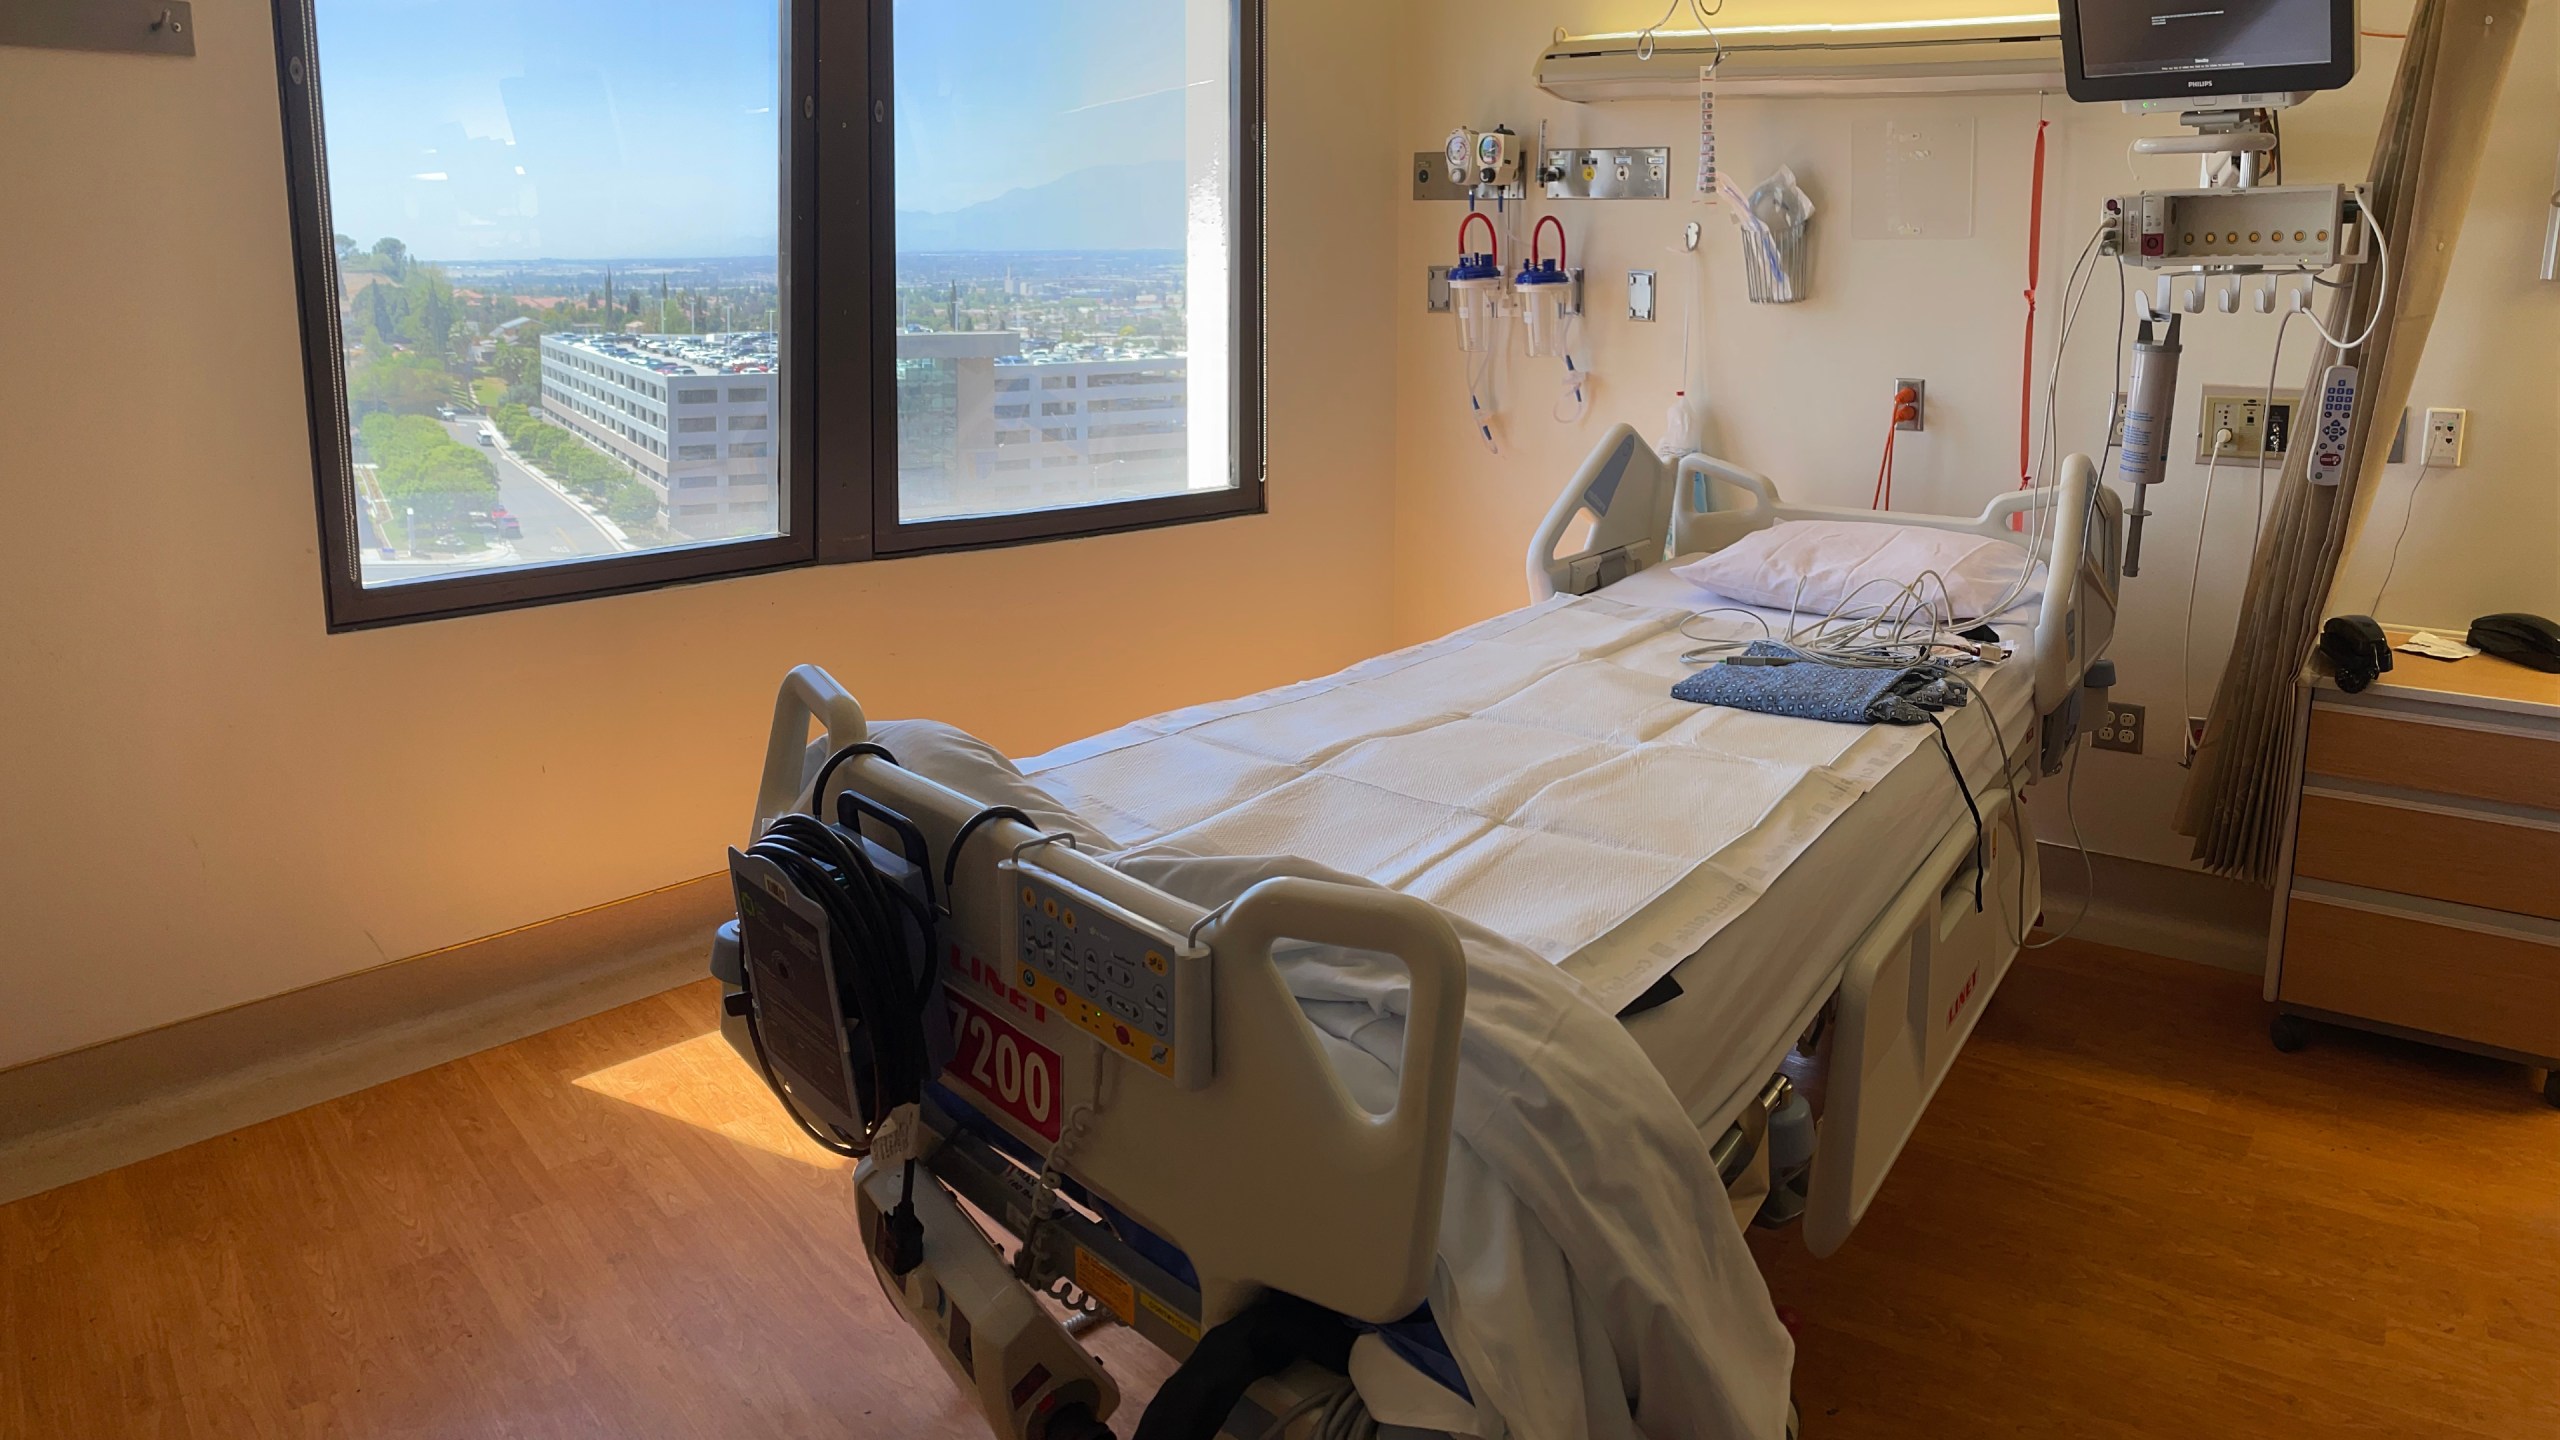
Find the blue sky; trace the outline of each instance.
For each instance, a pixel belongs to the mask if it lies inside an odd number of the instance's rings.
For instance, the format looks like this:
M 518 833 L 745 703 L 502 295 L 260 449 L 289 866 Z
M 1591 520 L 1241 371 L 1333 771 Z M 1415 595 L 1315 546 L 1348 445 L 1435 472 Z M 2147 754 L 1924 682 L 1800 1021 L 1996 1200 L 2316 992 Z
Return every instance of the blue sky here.
M 776 235 L 781 10 L 753 0 L 318 0 L 318 32 L 335 229 L 366 245 L 392 234 L 429 259 L 729 256 L 770 252 Z M 1095 165 L 1181 158 L 1183 0 L 896 0 L 899 209 L 946 212 Z

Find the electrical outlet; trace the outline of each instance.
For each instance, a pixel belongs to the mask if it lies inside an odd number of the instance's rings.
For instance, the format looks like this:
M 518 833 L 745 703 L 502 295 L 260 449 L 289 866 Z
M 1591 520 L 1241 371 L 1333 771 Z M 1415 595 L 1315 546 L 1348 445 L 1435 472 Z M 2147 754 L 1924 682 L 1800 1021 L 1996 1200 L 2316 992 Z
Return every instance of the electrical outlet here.
M 2143 754 L 2146 710 L 2144 706 L 2111 702 L 2107 707 L 2092 741 L 2095 748 L 2133 754 Z
M 2195 457 L 2199 463 L 2211 461 L 2215 455 L 2213 440 L 2218 431 L 2227 427 L 2233 432 L 2233 441 L 2219 453 L 2224 465 L 2236 461 L 2254 465 L 2259 457 L 2281 457 L 2289 438 L 2294 400 L 2281 398 L 2267 404 L 2264 388 L 2207 386 L 2203 388 Z
M 1656 320 L 1656 272 L 1651 270 L 1630 270 L 1628 274 L 1628 318 L 1633 321 L 1652 322 Z
M 1426 266 L 1426 312 L 1437 314 L 1449 313 L 1452 308 L 1452 296 L 1449 283 L 1451 267 L 1444 265 Z
M 2458 468 L 2462 465 L 2467 428 L 2467 410 L 2462 408 L 2436 407 L 2425 411 L 2425 441 L 2423 459 L 2427 466 L 2435 468 Z
M 1921 432 L 1925 430 L 1926 381 L 1922 378 L 1896 378 L 1894 395 L 1898 398 L 1903 389 L 1911 391 L 1914 398 L 1908 403 L 1914 412 L 1909 419 L 1896 419 L 1893 428 L 1898 431 Z M 1896 410 L 1898 415 L 1899 406 L 1897 402 Z

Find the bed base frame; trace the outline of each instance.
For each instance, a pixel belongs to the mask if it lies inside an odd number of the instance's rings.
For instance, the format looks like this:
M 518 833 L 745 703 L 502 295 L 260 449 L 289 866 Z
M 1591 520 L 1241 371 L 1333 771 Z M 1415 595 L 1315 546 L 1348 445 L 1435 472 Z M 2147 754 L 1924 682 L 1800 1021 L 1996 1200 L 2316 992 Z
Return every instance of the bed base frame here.
M 1467 978 L 1456 934 L 1433 907 L 1403 894 L 1295 879 L 1267 880 L 1214 916 L 1007 819 L 981 825 L 957 869 L 942 946 L 947 986 L 1023 1063 L 1046 1070 L 1045 1105 L 1031 1103 L 1031 1083 L 955 1064 L 943 1084 L 1011 1142 L 1012 1161 L 982 1136 L 952 1140 L 938 1159 L 988 1213 L 1011 1226 L 1028 1222 L 1029 1190 L 1021 1156 L 1058 1157 L 1057 1136 L 1071 1135 L 1063 1169 L 1095 1198 L 1182 1248 L 1198 1274 L 1196 1289 L 1081 1220 L 1055 1223 L 1043 1238 L 1049 1269 L 1174 1356 L 1269 1287 L 1373 1323 L 1400 1319 L 1425 1298 L 1434 1262 Z M 1805 1235 L 1816 1254 L 1832 1252 L 1858 1222 L 2018 950 L 2008 927 L 2031 921 L 2039 892 L 2034 852 L 2016 797 L 2030 762 L 2022 755 L 2015 771 L 1977 797 L 1987 830 L 1985 888 L 2027 900 L 2024 914 L 1972 910 L 1977 835 L 1969 818 L 1917 856 L 1910 879 L 1844 963 Z M 2001 498 L 1974 519 L 1786 508 L 1767 479 L 1702 455 L 1665 465 L 1623 424 L 1603 438 L 1532 542 L 1532 597 L 1587 591 L 1675 554 L 1711 548 L 1784 518 L 1873 520 L 1977 531 L 2026 543 L 2006 522 L 2042 504 L 2058 505 L 2051 554 L 2075 583 L 2048 586 L 2038 623 L 2036 707 L 2060 714 L 2112 627 L 2121 512 L 2085 457 L 2071 456 L 2058 489 Z M 998 865 L 1018 853 L 1157 926 L 1196 936 L 1211 952 L 1214 1078 L 1188 1090 L 1117 1056 L 1009 979 L 1008 887 Z M 1413 989 L 1399 1093 L 1386 1114 L 1365 1112 L 1343 1088 L 1269 958 L 1282 936 L 1393 955 L 1410 969 Z M 826 672 L 804 664 L 786 676 L 777 699 L 754 816 L 755 832 L 805 799 L 821 756 L 870 736 L 862 706 Z M 983 803 L 876 757 L 839 765 L 835 782 L 904 814 L 941 856 Z M 1592 527 L 1575 554 L 1555 555 L 1569 527 L 1587 512 Z M 1719 484 L 1747 503 L 1720 507 Z

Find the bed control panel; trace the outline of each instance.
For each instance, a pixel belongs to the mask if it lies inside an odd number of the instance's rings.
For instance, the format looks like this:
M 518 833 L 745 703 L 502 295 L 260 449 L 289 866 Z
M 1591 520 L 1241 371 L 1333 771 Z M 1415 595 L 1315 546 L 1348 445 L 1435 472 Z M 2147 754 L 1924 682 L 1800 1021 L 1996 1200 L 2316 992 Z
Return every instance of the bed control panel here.
M 1011 918 L 1012 979 L 1024 990 L 1118 1054 L 1191 1090 L 1205 1086 L 1211 1077 L 1210 950 L 1136 916 L 1029 861 L 1005 861 L 1002 865 Z

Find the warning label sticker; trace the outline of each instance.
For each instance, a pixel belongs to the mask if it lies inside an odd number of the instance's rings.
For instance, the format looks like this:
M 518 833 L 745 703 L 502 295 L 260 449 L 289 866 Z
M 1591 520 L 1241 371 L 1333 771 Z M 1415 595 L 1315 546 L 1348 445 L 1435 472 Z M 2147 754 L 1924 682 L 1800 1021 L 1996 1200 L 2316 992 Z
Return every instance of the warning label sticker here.
M 1135 1292 L 1131 1282 L 1087 1250 L 1079 1247 L 1075 1254 L 1073 1279 L 1076 1285 L 1105 1306 L 1124 1324 L 1133 1323 L 1135 1316 Z

